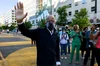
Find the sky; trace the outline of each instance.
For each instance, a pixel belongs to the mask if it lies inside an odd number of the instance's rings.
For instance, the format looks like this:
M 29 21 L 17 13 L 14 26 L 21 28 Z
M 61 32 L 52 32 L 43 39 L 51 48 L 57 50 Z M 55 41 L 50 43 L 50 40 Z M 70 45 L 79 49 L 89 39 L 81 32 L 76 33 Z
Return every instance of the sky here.
M 10 9 L 12 9 L 15 4 L 16 6 L 16 4 L 18 0 L 0 0 L 0 15 L 4 14 L 6 12 Z

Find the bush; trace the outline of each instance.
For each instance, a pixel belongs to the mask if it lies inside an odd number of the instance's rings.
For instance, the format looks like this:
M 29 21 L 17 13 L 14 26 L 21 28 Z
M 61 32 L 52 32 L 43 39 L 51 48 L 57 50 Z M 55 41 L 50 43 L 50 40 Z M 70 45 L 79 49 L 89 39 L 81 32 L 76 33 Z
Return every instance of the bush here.
M 32 26 L 31 22 L 29 21 L 27 22 L 25 22 L 25 24 L 26 28 L 30 29 Z

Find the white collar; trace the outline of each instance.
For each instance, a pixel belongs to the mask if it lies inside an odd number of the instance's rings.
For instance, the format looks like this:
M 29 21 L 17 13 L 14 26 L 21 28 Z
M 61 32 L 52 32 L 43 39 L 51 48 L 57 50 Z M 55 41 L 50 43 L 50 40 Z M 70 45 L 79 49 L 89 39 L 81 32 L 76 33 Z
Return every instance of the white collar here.
M 47 27 L 47 30 L 50 32 L 51 36 L 54 32 L 54 30 L 50 31 Z

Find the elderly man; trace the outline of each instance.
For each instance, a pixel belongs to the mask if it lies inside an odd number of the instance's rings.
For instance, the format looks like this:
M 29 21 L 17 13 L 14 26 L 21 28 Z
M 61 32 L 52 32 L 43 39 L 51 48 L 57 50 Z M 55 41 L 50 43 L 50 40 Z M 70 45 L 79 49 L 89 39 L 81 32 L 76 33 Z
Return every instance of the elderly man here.
M 28 30 L 25 26 L 23 22 L 23 19 L 27 16 L 27 12 L 24 16 L 24 8 L 22 3 L 20 2 L 16 4 L 18 5 L 16 6 L 15 7 L 15 12 L 16 18 L 18 25 L 18 27 L 22 34 L 34 40 L 36 40 L 37 45 L 36 43 L 37 51 L 37 66 L 60 66 L 60 57 L 59 53 L 60 55 L 59 50 L 59 39 L 57 31 L 55 29 L 55 21 L 53 16 L 48 16 L 47 21 L 45 27 L 46 28 L 38 28 L 34 30 Z

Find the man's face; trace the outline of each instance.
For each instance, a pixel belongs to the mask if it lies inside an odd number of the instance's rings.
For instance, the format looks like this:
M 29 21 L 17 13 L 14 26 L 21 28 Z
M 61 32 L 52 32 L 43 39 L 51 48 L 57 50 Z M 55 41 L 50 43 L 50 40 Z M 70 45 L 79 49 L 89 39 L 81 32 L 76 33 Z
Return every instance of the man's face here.
M 93 30 L 95 30 L 95 25 L 91 26 L 93 27 Z
M 53 30 L 55 27 L 55 21 L 53 17 L 51 16 L 50 15 L 47 19 L 47 24 L 46 25 L 49 30 Z
M 95 30 L 95 26 L 93 25 L 92 24 L 91 31 L 94 31 Z

